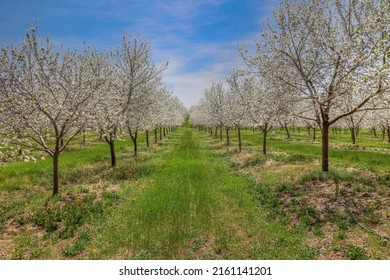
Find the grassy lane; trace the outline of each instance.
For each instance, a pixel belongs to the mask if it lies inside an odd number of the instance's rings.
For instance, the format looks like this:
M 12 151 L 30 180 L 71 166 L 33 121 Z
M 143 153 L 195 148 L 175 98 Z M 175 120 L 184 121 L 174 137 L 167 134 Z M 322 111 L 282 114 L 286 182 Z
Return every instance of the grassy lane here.
M 274 222 L 270 222 L 249 193 L 250 181 L 230 174 L 229 167 L 207 147 L 201 133 L 184 127 L 173 139 L 174 143 L 169 150 L 161 154 L 154 164 L 159 167 L 150 176 L 139 181 L 140 189 L 136 196 L 132 191 L 126 202 L 119 207 L 105 223 L 95 229 L 95 241 L 89 246 L 87 255 L 91 258 L 173 259 L 291 259 L 314 258 L 314 250 L 302 245 L 301 239 L 284 225 Z

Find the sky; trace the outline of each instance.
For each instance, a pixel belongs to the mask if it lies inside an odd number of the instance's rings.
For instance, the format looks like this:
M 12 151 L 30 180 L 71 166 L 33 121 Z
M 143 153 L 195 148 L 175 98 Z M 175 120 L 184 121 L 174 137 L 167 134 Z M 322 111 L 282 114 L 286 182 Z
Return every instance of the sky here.
M 237 49 L 237 43 L 254 44 L 254 40 L 258 39 L 260 26 L 268 17 L 272 17 L 272 12 L 278 0 L 126 0 L 0 0 L 0 42 L 5 44 L 21 42 L 26 32 L 28 22 L 36 24 L 40 35 L 45 38 L 48 34 L 56 44 L 62 44 L 66 48 L 81 48 L 83 43 L 100 50 L 112 48 L 119 44 L 123 33 L 137 35 L 147 40 L 152 48 L 153 62 L 158 63 L 168 62 L 168 68 L 163 74 L 167 89 L 180 98 L 186 107 L 195 105 L 212 82 L 222 80 L 235 68 L 242 68 L 244 64 Z

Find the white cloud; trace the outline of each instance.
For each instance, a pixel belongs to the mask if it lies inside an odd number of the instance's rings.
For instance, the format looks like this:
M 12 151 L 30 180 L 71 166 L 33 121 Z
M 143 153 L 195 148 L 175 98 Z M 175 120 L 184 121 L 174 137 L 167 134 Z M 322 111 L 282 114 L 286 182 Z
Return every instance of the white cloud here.
M 168 89 L 173 91 L 174 95 L 178 96 L 187 107 L 189 107 L 196 104 L 204 93 L 205 88 L 209 87 L 213 81 L 219 81 L 224 80 L 229 73 L 234 68 L 242 68 L 244 64 L 236 48 L 236 43 L 224 44 L 219 44 L 214 43 L 210 44 L 201 44 L 194 46 L 191 53 L 173 55 L 170 59 L 170 64 L 167 70 L 164 74 L 164 79 L 167 83 Z M 204 59 L 205 57 L 207 61 L 202 68 L 198 66 L 196 70 L 191 68 L 191 63 L 197 63 L 197 60 Z

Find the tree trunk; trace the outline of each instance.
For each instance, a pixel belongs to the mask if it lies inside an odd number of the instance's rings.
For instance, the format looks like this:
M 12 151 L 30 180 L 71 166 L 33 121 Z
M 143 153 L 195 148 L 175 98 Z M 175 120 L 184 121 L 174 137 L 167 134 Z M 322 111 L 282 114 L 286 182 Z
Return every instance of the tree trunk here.
M 137 157 L 137 136 L 133 142 L 134 144 L 134 156 Z
M 313 141 L 317 140 L 316 139 L 316 127 L 314 127 L 313 130 Z
M 285 125 L 285 129 L 287 134 L 287 139 L 291 139 L 289 129 L 287 125 Z
M 224 140 L 223 139 L 223 135 L 222 134 L 223 132 L 221 127 L 220 132 L 220 141 Z
M 165 139 L 166 136 L 166 128 L 164 126 L 163 131 L 163 135 Z
M 129 128 L 128 127 L 128 131 L 130 135 L 130 137 L 134 145 L 134 156 L 137 157 L 137 142 L 138 130 L 136 129 L 133 134 L 132 130 Z
M 148 149 L 149 147 L 149 130 L 146 130 L 145 134 L 146 132 L 146 142 Z
M 111 162 L 111 166 L 114 167 L 116 166 L 116 162 L 115 145 L 115 138 L 114 134 L 110 134 L 110 137 L 106 136 L 105 137 L 106 142 L 109 144 L 110 148 Z
M 351 132 L 351 136 L 352 144 L 355 145 L 356 143 L 356 138 L 355 129 L 353 126 L 350 130 Z
M 227 146 L 230 146 L 230 141 L 229 132 L 229 128 L 226 128 L 226 134 L 227 142 Z
M 218 136 L 218 128 L 216 126 L 215 131 L 215 138 L 219 137 Z
M 329 171 L 329 125 L 327 122 L 323 122 L 322 127 L 322 171 L 327 172 Z
M 54 155 L 53 156 L 53 196 L 58 194 L 59 190 L 59 153 L 60 155 L 59 151 L 55 151 Z
M 162 128 L 159 129 L 160 135 L 160 142 L 162 139 Z
M 375 139 L 377 136 L 376 128 L 374 128 L 372 129 Z
M 266 124 L 262 130 L 263 130 L 263 154 L 265 155 L 267 152 L 267 133 L 268 131 L 267 126 Z
M 310 137 L 311 135 L 311 130 L 309 126 L 307 128 L 307 132 Z
M 238 141 L 239 147 L 239 152 L 243 151 L 242 150 L 241 134 L 241 127 L 239 126 L 237 126 Z
M 85 136 L 86 132 L 84 128 L 82 131 L 82 144 L 86 144 L 86 134 Z
M 387 129 L 388 139 L 389 144 L 390 142 L 390 127 L 388 127 Z
M 156 144 L 158 139 L 157 134 L 157 129 L 156 127 L 153 131 L 154 135 L 154 141 Z
M 116 161 L 115 146 L 115 141 L 113 140 L 112 139 L 109 143 L 110 148 L 111 160 L 111 166 L 114 167 L 116 166 Z

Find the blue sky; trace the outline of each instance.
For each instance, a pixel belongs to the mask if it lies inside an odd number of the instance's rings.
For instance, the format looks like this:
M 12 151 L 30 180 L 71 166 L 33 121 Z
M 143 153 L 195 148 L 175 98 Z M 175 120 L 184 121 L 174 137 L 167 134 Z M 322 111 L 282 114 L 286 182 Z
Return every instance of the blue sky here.
M 92 47 L 99 49 L 108 49 L 115 46 L 121 40 L 121 34 L 138 34 L 149 42 L 153 50 L 153 57 L 156 62 L 169 61 L 169 65 L 163 76 L 168 89 L 181 99 L 187 107 L 195 104 L 212 81 L 218 81 L 222 79 L 234 68 L 242 67 L 243 63 L 237 51 L 237 42 L 252 42 L 259 37 L 259 29 L 262 22 L 272 15 L 272 9 L 279 0 L 169 0 L 165 1 L 151 0 L 78 0 L 0 0 L 0 41 L 6 44 L 10 42 L 15 43 L 20 42 L 26 32 L 26 21 L 37 23 L 39 32 L 43 37 L 49 34 L 52 40 L 57 43 L 61 43 L 67 48 L 79 48 L 85 42 Z

